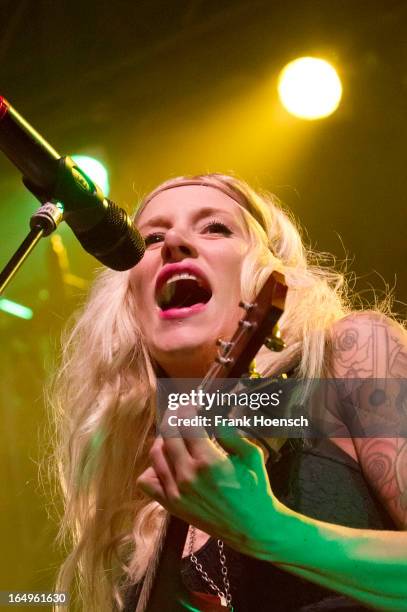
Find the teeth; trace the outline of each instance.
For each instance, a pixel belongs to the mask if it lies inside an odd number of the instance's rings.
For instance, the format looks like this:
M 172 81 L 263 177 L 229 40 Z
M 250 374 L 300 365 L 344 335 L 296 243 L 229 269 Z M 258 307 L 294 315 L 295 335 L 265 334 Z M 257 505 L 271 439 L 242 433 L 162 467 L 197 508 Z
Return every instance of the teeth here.
M 202 285 L 201 279 L 192 274 L 188 273 L 184 273 L 176 274 L 171 277 L 166 281 L 166 285 L 176 282 L 176 281 L 181 280 L 190 279 L 195 281 L 200 285 Z
M 199 287 L 203 285 L 202 280 L 193 274 L 187 272 L 175 274 L 168 279 L 162 288 L 160 292 L 159 303 L 163 305 L 167 304 L 172 298 L 175 292 L 175 282 L 182 280 L 192 280 L 198 283 Z

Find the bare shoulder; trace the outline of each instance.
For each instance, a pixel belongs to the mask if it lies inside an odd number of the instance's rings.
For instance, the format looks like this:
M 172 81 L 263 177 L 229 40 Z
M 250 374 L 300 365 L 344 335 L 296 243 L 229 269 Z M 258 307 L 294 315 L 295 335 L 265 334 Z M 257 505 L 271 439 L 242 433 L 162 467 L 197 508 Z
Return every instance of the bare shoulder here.
M 399 433 L 404 430 L 404 408 L 406 400 L 407 358 L 407 334 L 403 327 L 384 315 L 376 312 L 367 311 L 349 315 L 335 323 L 331 328 L 328 349 L 329 354 L 328 365 L 330 375 L 336 378 L 347 379 L 341 383 L 352 391 L 352 411 L 349 415 L 352 430 L 353 419 L 358 426 L 375 427 L 379 437 L 353 437 L 354 448 L 365 477 L 398 526 L 407 529 L 407 438 Z
M 385 378 L 390 377 L 394 378 L 407 377 L 407 332 L 402 326 L 385 315 L 374 311 L 354 312 L 334 323 L 330 331 L 329 338 L 329 369 L 333 377 L 344 378 L 369 378 L 374 377 Z

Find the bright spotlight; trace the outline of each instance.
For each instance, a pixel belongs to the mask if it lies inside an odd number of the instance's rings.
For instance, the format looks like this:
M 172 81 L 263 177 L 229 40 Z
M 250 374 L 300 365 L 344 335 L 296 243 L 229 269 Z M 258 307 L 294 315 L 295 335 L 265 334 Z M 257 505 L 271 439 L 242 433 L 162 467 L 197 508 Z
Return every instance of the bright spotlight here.
M 326 60 L 310 57 L 303 57 L 293 61 L 286 65 L 280 74 L 278 84 L 278 91 L 281 102 L 288 112 L 300 118 L 311 120 L 322 118 L 328 116 L 334 112 L 339 105 L 342 94 L 342 86 L 339 78 L 334 68 Z
M 89 176 L 89 178 L 101 188 L 105 196 L 108 196 L 110 188 L 109 182 L 108 173 L 105 167 L 99 161 L 94 158 L 88 156 L 80 155 L 71 155 L 72 159 L 76 162 L 83 172 Z

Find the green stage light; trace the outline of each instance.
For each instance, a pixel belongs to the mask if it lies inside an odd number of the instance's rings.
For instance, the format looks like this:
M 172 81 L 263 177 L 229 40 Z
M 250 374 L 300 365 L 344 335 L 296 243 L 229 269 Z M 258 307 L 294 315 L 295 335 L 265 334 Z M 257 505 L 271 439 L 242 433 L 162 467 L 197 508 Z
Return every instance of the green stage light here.
M 313 57 L 303 57 L 290 62 L 282 71 L 279 78 L 278 89 L 280 99 L 284 107 L 292 114 L 300 118 L 311 120 L 323 118 L 333 113 L 339 105 L 342 94 L 342 87 L 341 82 L 334 68 L 325 60 Z
M 109 181 L 108 173 L 106 169 L 101 162 L 91 157 L 83 155 L 71 155 L 72 159 L 76 162 L 83 172 L 89 176 L 89 178 L 101 188 L 105 196 L 108 196 L 110 188 Z
M 0 298 L 0 310 L 16 317 L 24 319 L 29 320 L 33 318 L 33 311 L 29 308 L 10 300 L 4 298 Z

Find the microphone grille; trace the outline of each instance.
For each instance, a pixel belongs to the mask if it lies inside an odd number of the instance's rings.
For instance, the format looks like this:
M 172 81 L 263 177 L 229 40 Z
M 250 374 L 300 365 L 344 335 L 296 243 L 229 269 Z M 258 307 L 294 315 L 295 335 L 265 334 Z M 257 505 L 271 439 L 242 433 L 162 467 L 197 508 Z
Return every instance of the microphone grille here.
M 84 232 L 74 232 L 85 250 L 95 257 L 103 264 L 112 269 L 119 271 L 124 271 L 130 269 L 140 261 L 144 254 L 145 250 L 144 240 L 138 231 L 133 225 L 129 216 L 126 212 L 111 201 L 107 199 L 108 205 L 103 219 L 90 229 Z

